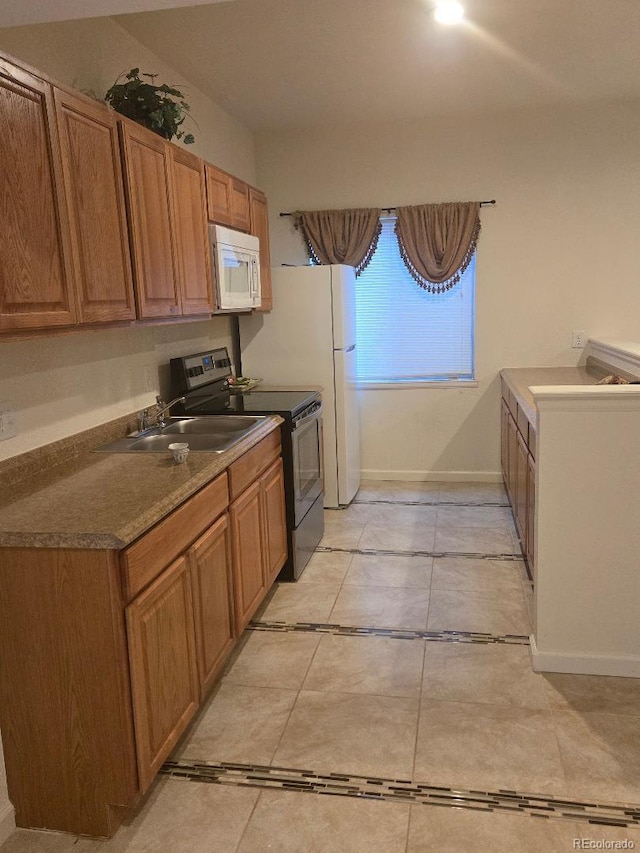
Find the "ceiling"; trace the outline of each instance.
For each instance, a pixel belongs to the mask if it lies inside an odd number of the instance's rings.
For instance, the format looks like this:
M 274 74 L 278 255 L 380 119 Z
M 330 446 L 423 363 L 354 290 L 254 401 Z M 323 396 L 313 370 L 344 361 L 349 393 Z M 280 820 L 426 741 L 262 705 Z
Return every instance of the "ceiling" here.
M 0 3 L 0 27 L 9 27 L 57 21 L 115 15 L 123 13 L 180 7 L 202 3 L 223 2 L 223 0 L 18 0 L 6 0 Z
M 252 130 L 294 126 L 313 126 L 351 122 L 403 120 L 459 113 L 497 111 L 528 106 L 640 97 L 640 0 L 464 0 L 467 21 L 459 27 L 443 27 L 432 19 L 433 0 L 242 0 L 201 4 L 196 0 L 22 0 L 1 5 L 67 14 L 111 14 L 125 7 L 135 13 L 116 16 L 116 20 L 136 38 Z M 137 10 L 151 5 L 181 7 L 141 12 Z

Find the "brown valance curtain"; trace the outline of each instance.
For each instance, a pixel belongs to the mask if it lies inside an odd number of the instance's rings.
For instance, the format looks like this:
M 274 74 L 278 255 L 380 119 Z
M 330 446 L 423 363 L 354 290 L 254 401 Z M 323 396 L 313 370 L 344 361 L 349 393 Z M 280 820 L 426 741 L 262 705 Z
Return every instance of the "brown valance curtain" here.
M 480 231 L 479 202 L 464 202 L 397 207 L 397 218 L 395 230 L 398 240 L 401 255 L 411 275 L 421 287 L 430 292 L 439 293 L 447 291 L 457 283 L 469 264 L 475 252 Z
M 311 259 L 315 264 L 345 264 L 355 267 L 357 275 L 365 269 L 375 250 L 381 230 L 380 216 L 381 208 L 352 209 L 317 211 L 299 211 L 294 214 L 294 226 L 301 232 Z

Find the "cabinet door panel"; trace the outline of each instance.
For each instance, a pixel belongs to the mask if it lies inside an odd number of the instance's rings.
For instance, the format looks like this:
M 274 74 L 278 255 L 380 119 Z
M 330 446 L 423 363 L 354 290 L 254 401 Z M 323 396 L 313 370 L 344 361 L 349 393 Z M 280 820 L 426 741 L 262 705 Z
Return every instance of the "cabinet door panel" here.
M 526 544 L 526 554 L 527 562 L 531 579 L 535 584 L 535 513 L 536 501 L 535 478 L 535 462 L 530 453 L 527 458 L 527 521 Z
M 516 456 L 515 462 L 516 472 L 515 478 L 516 484 L 514 507 L 516 525 L 522 545 L 526 547 L 527 502 L 527 469 L 528 465 L 527 460 L 528 454 L 526 444 L 519 432 L 517 433 Z
M 171 167 L 169 150 L 161 138 L 149 131 L 120 122 L 125 155 L 125 176 L 132 243 L 133 265 L 139 316 L 145 318 L 175 316 L 181 313 L 178 273 L 173 243 L 173 216 L 171 206 Z
M 257 311 L 269 311 L 273 308 L 271 274 L 267 199 L 264 194 L 258 190 L 250 187 L 249 192 L 250 216 L 250 232 L 259 239 L 260 245 L 261 304 Z
M 190 551 L 194 594 L 194 609 L 198 669 L 202 698 L 206 694 L 213 683 L 234 643 L 235 636 L 229 527 L 229 516 L 225 513 L 194 545 Z
M 210 252 L 208 234 L 204 177 L 202 162 L 195 156 L 176 147 L 172 147 L 176 235 L 175 245 L 178 256 L 182 302 L 182 313 L 186 315 L 199 314 L 211 314 L 213 310 Z
M 501 401 L 501 469 L 505 486 L 509 491 L 509 417 L 508 406 L 503 398 Z
M 266 576 L 267 588 L 271 586 L 287 558 L 287 532 L 285 507 L 283 465 L 282 459 L 278 459 L 276 463 L 260 478 L 263 512 L 265 559 L 264 563 Z
M 232 227 L 242 231 L 249 231 L 250 225 L 249 200 L 249 188 L 247 184 L 231 176 L 230 183 L 231 213 L 231 221 Z
M 79 305 L 80 321 L 99 322 L 135 319 L 135 310 L 116 119 L 112 111 L 97 105 L 93 105 L 60 90 L 55 90 L 66 196 L 68 205 L 73 246 L 74 269 Z
M 507 442 L 508 464 L 508 475 L 507 490 L 510 502 L 515 515 L 515 509 L 517 485 L 517 477 L 516 460 L 517 454 L 517 428 L 514 420 L 510 413 L 507 417 Z
M 230 507 L 230 514 L 232 533 L 232 545 L 234 561 L 234 583 L 236 622 L 236 630 L 239 635 L 259 605 L 266 591 L 266 587 L 263 567 L 262 508 L 260 482 L 254 482 Z
M 71 272 L 68 224 L 62 189 L 62 176 L 52 93 L 48 84 L 0 59 L 0 190 L 2 202 L 0 208 L 0 330 L 43 328 L 76 323 L 76 311 Z
M 126 609 L 138 764 L 141 792 L 146 790 L 197 709 L 199 700 L 193 629 L 193 613 L 191 579 L 187 559 L 179 558 L 143 593 Z
M 228 174 L 209 164 L 205 164 L 205 169 L 207 196 L 208 220 L 214 223 L 228 226 L 232 226 L 231 180 Z

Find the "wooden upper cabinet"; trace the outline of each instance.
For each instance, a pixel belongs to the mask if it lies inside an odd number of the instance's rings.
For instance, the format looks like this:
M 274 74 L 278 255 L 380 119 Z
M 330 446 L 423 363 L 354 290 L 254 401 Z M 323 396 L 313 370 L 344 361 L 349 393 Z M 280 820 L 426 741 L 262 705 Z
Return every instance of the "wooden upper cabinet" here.
M 75 324 L 77 316 L 72 278 L 68 221 L 62 186 L 62 172 L 52 89 L 50 85 L 0 57 L 0 194 L 0 330 L 34 329 Z
M 179 279 L 179 266 L 174 248 L 174 218 L 172 206 L 172 160 L 169 146 L 160 136 L 134 123 L 119 119 L 124 157 L 125 183 L 128 209 L 134 279 L 138 304 L 138 316 L 142 318 L 170 317 L 181 315 L 181 301 Z
M 226 173 L 207 163 L 205 167 L 205 171 L 207 198 L 207 208 L 208 218 L 210 222 L 231 227 L 231 193 L 230 176 Z
M 54 93 L 59 129 L 65 191 L 67 201 L 72 242 L 72 253 L 80 322 L 102 322 L 135 319 L 136 314 L 132 280 L 116 116 L 108 107 L 57 89 Z
M 231 223 L 232 227 L 241 231 L 249 232 L 250 228 L 249 195 L 249 188 L 247 184 L 237 178 L 231 177 Z
M 250 230 L 249 187 L 246 183 L 207 162 L 205 166 L 208 217 L 211 222 L 247 232 Z
M 208 234 L 204 169 L 203 163 L 198 157 L 176 146 L 171 146 L 175 219 L 175 248 L 177 256 L 183 315 L 210 314 L 214 311 L 211 258 Z
M 250 187 L 249 192 L 250 220 L 250 233 L 258 238 L 260 242 L 260 267 L 261 289 L 261 306 L 255 310 L 263 312 L 271 310 L 273 306 L 271 278 L 271 268 L 269 242 L 268 209 L 266 196 L 260 190 Z

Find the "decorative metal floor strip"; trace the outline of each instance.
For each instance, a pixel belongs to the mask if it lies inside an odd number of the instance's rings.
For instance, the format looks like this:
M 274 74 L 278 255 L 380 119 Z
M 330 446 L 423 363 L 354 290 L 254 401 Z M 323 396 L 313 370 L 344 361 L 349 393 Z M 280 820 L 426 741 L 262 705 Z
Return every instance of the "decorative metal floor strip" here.
M 640 825 L 640 805 L 621 805 L 588 801 L 576 801 L 521 793 L 511 790 L 489 791 L 433 786 L 404 779 L 393 779 L 333 773 L 325 775 L 306 770 L 238 763 L 182 760 L 165 762 L 160 772 L 169 776 L 204 783 L 288 790 L 301 792 L 470 809 L 483 811 L 515 813 L 543 818 L 557 818 L 608 826 L 627 827 Z
M 385 498 L 377 499 L 373 498 L 367 499 L 354 499 L 350 505 L 357 504 L 369 505 L 386 504 L 405 506 L 425 506 L 470 507 L 501 507 L 510 508 L 510 503 L 502 501 L 478 501 L 434 500 L 419 500 L 415 501 L 407 500 L 396 500 Z M 339 511 L 349 508 L 346 506 L 336 510 Z
M 437 642 L 517 645 L 529 645 L 529 637 L 525 635 L 495 634 L 479 632 L 441 630 L 435 631 L 409 630 L 393 628 L 383 628 L 372 626 L 361 627 L 327 623 L 297 622 L 293 623 L 266 621 L 251 621 L 245 630 L 287 633 L 318 633 L 345 636 L 373 636 L 404 640 L 424 640 Z
M 356 548 L 348 548 L 318 545 L 314 551 L 321 553 L 337 552 L 361 555 L 382 556 L 405 556 L 448 558 L 458 558 L 481 559 L 501 561 L 516 561 L 521 562 L 523 558 L 522 554 L 499 552 L 495 553 L 432 551 L 420 550 L 403 550 Z

